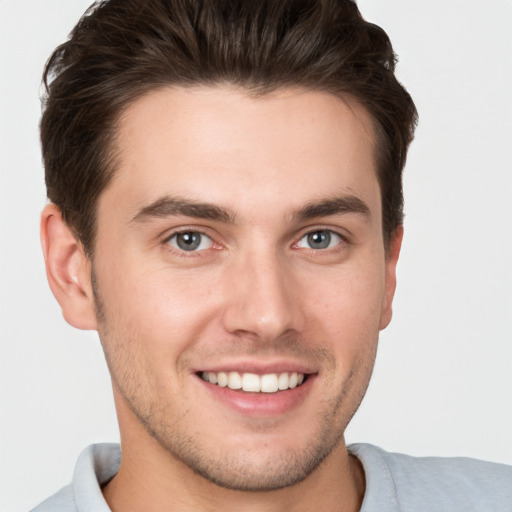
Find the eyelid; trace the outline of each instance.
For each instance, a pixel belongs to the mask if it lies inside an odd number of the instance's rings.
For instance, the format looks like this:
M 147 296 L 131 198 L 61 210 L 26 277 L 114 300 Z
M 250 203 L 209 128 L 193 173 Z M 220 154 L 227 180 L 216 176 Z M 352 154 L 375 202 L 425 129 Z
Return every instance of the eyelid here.
M 168 239 L 167 243 L 177 250 L 187 252 L 197 252 L 209 249 L 213 243 L 213 240 L 207 235 L 203 233 L 184 231 L 186 232 L 178 233 L 180 232 L 174 234 Z M 180 247 L 178 243 L 178 237 L 182 234 L 191 234 L 198 235 L 200 238 L 198 247 L 194 248 L 189 251 Z M 206 243 L 209 247 L 203 247 Z M 175 238 L 176 242 L 174 244 L 173 241 Z
M 351 243 L 348 235 L 341 228 L 329 226 L 310 226 L 300 231 L 300 236 L 298 236 L 292 246 L 293 249 L 298 249 L 302 251 L 307 251 L 319 255 L 323 253 L 326 254 L 338 251 L 348 247 Z M 299 245 L 306 237 L 314 233 L 321 232 L 323 231 L 330 233 L 340 239 L 333 246 L 324 248 L 323 249 L 304 246 Z
M 208 233 L 209 229 L 202 226 L 181 226 L 167 231 L 162 237 L 161 242 L 165 249 L 175 254 L 182 256 L 198 256 L 205 252 L 213 249 L 217 250 L 221 248 L 221 244 L 216 241 L 214 236 Z M 169 243 L 176 236 L 185 233 L 195 233 L 200 235 L 209 239 L 211 243 L 209 247 L 206 248 L 187 251 L 179 247 Z
M 306 233 L 299 239 L 298 243 L 302 242 L 303 240 L 307 240 L 310 236 L 319 233 L 328 233 L 330 237 L 335 239 L 342 240 L 342 239 L 341 235 L 336 232 L 332 230 L 323 229 L 320 229 L 316 230 L 310 231 Z M 331 239 L 330 242 L 332 241 Z
M 338 226 L 325 225 L 319 224 L 321 225 L 308 226 L 300 230 L 297 239 L 302 239 L 303 237 L 316 232 L 322 231 L 326 231 L 337 235 L 344 240 L 348 242 L 350 234 L 347 230 Z
M 168 229 L 159 236 L 164 244 L 173 237 L 181 233 L 197 233 L 208 237 L 213 239 L 212 235 L 208 233 L 210 230 L 203 226 L 185 225 L 183 226 L 175 227 Z

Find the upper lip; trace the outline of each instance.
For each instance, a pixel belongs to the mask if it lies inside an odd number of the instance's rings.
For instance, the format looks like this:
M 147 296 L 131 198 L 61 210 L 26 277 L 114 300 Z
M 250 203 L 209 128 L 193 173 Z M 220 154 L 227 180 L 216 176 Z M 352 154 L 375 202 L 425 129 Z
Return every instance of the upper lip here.
M 194 373 L 203 372 L 212 372 L 214 373 L 235 371 L 241 373 L 252 373 L 260 375 L 277 373 L 276 374 L 288 372 L 289 373 L 297 373 L 308 374 L 317 373 L 318 370 L 309 365 L 303 363 L 286 360 L 268 362 L 244 360 L 242 361 L 226 361 L 213 364 L 209 363 L 204 366 L 194 369 Z

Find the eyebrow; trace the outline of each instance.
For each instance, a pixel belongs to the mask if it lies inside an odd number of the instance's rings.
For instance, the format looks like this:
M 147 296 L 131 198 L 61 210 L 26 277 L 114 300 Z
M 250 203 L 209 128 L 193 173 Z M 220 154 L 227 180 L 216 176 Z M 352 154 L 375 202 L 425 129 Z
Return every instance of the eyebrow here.
M 141 223 L 157 218 L 162 218 L 170 216 L 184 216 L 235 224 L 236 222 L 236 215 L 229 210 L 210 203 L 191 201 L 185 198 L 165 196 L 159 199 L 147 206 L 139 210 L 137 214 L 133 217 L 132 222 Z
M 230 210 L 211 203 L 193 201 L 180 197 L 165 196 L 140 209 L 133 218 L 131 222 L 140 223 L 146 222 L 152 219 L 163 218 L 170 216 L 184 216 L 233 224 L 237 224 L 237 215 Z M 358 197 L 351 194 L 317 201 L 309 203 L 292 213 L 292 219 L 299 221 L 309 220 L 313 218 L 356 213 L 369 218 L 371 215 L 370 208 Z
M 360 214 L 367 218 L 371 218 L 371 212 L 369 207 L 363 200 L 356 196 L 352 195 L 342 195 L 344 196 L 335 197 L 310 203 L 304 206 L 295 212 L 293 216 L 294 219 L 302 221 L 320 217 L 348 214 Z

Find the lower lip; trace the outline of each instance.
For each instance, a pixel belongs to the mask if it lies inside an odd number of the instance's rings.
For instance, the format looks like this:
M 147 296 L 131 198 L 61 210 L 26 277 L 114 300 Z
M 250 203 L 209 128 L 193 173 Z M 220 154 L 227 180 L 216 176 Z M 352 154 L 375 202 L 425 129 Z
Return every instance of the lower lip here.
M 244 392 L 240 390 L 233 390 L 227 387 L 221 387 L 203 380 L 198 375 L 197 378 L 207 391 L 215 398 L 237 412 L 246 416 L 257 417 L 266 417 L 275 416 L 287 413 L 300 405 L 305 399 L 307 395 L 311 390 L 316 375 L 308 375 L 307 379 L 299 386 L 292 389 L 270 393 L 256 393 Z

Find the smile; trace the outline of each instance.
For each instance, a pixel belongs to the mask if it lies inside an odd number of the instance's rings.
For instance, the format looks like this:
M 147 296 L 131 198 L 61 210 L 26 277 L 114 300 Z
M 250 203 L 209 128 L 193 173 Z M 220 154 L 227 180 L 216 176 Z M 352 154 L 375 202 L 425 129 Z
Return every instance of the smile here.
M 294 388 L 301 385 L 305 379 L 305 374 L 294 372 L 272 373 L 260 375 L 252 373 L 241 373 L 234 371 L 228 372 L 202 372 L 200 375 L 203 380 L 212 384 L 222 387 L 226 387 L 233 390 L 241 390 L 245 392 L 268 393 L 274 393 Z

